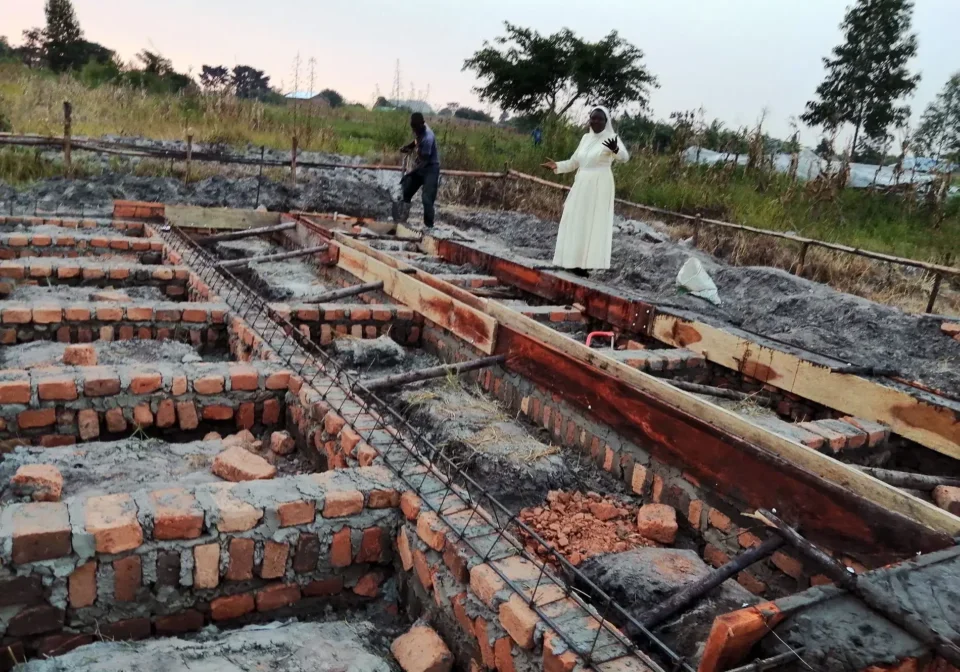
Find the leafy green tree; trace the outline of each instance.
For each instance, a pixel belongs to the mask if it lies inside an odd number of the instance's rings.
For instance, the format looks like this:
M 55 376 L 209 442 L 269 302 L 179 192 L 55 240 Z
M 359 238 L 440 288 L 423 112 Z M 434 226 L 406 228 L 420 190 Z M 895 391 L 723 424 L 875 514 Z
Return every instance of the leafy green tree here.
M 23 30 L 23 43 L 15 51 L 20 60 L 28 67 L 33 68 L 38 68 L 43 66 L 46 61 L 45 38 L 43 29 L 38 28 Z
M 230 70 L 224 66 L 215 66 L 203 65 L 201 70 L 200 83 L 203 88 L 208 91 L 219 92 L 223 91 L 229 86 L 231 79 Z
M 934 101 L 929 104 L 923 114 L 915 138 L 916 145 L 919 151 L 936 160 L 947 159 L 953 162 L 960 162 L 960 71 L 952 75 Z
M 81 67 L 86 61 L 82 60 L 82 32 L 70 0 L 47 0 L 45 7 L 46 26 L 43 32 L 45 38 L 44 47 L 47 65 L 55 72 L 62 72 Z
M 834 48 L 831 57 L 822 59 L 828 74 L 817 89 L 817 99 L 808 102 L 802 120 L 809 125 L 835 129 L 846 123 L 854 125 L 853 147 L 858 148 L 861 131 L 874 141 L 886 139 L 891 124 L 902 125 L 910 115 L 909 107 L 899 102 L 914 91 L 920 79 L 920 75 L 912 75 L 906 65 L 917 52 L 917 37 L 910 32 L 913 6 L 912 0 L 857 0 L 855 5 L 848 8 L 841 27 L 845 37 L 844 43 Z
M 453 113 L 453 117 L 469 120 L 487 122 L 492 122 L 493 118 L 487 113 L 467 107 L 460 107 Z
M 643 66 L 643 51 L 619 37 L 615 31 L 596 43 L 584 41 L 567 28 L 546 37 L 533 30 L 505 23 L 506 35 L 496 38 L 493 45 L 487 43 L 464 62 L 463 69 L 473 71 L 483 84 L 475 89 L 482 100 L 494 103 L 502 109 L 522 114 L 545 112 L 561 116 L 578 103 L 594 103 L 616 108 L 629 103 L 639 103 L 642 108 L 647 106 L 649 90 L 658 86 L 657 79 Z
M 342 107 L 345 102 L 343 96 L 338 92 L 332 89 L 326 89 L 321 91 L 319 95 L 326 99 L 332 108 Z
M 820 158 L 829 159 L 834 156 L 834 149 L 832 143 L 828 138 L 824 137 L 820 141 L 814 151 Z
M 147 74 L 161 76 L 174 72 L 172 62 L 158 53 L 144 49 L 135 56 L 143 65 L 142 71 Z
M 240 65 L 233 68 L 231 81 L 236 97 L 244 99 L 257 99 L 262 100 L 269 96 L 271 92 L 269 84 L 269 77 L 262 71 L 246 65 Z

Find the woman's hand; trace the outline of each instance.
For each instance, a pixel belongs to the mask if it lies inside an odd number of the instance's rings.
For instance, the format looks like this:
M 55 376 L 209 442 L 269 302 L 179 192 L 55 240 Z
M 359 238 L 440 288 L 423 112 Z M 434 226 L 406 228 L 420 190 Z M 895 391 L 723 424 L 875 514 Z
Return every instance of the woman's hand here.
M 540 166 L 552 171 L 556 171 L 557 165 L 555 161 L 551 159 L 549 159 Z
M 614 137 L 607 140 L 601 143 L 614 154 L 619 154 L 618 136 L 614 136 Z

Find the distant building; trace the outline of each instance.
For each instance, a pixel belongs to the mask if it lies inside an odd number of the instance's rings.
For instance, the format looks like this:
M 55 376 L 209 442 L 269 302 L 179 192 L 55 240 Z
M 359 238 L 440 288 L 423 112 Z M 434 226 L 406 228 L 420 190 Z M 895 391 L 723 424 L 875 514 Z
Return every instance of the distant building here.
M 321 94 L 312 94 L 308 92 L 294 92 L 285 96 L 286 99 L 292 101 L 298 101 L 321 108 L 329 108 L 330 104 L 326 97 Z
M 434 115 L 435 111 L 427 102 L 418 100 L 382 100 L 373 108 L 380 110 L 405 109 L 411 112 L 419 112 L 425 115 Z

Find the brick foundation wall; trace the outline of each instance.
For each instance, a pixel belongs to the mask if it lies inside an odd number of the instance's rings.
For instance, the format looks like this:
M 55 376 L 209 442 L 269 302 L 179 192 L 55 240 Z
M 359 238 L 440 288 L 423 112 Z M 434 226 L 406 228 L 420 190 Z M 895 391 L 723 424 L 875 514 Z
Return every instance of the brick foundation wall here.
M 167 297 L 176 298 L 185 296 L 187 281 L 191 274 L 189 268 L 182 266 L 147 266 L 123 262 L 105 262 L 94 259 L 80 258 L 73 259 L 51 258 L 25 258 L 14 261 L 0 261 L 0 298 L 10 294 L 17 284 L 40 284 L 97 287 L 114 287 L 157 286 Z
M 147 252 L 159 252 L 162 248 L 162 241 L 137 237 L 113 236 L 108 235 L 81 236 L 64 232 L 63 236 L 28 232 L 22 233 L 0 233 L 0 259 L 6 260 L 30 257 L 47 257 L 74 258 L 82 256 L 96 256 L 102 259 L 114 259 L 130 261 L 136 261 L 140 254 Z
M 112 219 L 92 218 L 79 219 L 75 218 L 31 216 L 8 216 L 0 215 L 0 228 L 23 226 L 28 227 L 45 225 L 61 227 L 65 229 L 80 229 L 86 231 L 101 229 L 120 232 L 129 237 L 141 237 L 144 232 L 144 223 L 137 221 L 125 221 Z
M 420 338 L 422 317 L 415 315 L 411 309 L 393 304 L 287 304 L 277 303 L 270 306 L 281 315 L 289 320 L 312 340 L 323 345 L 329 345 L 336 337 L 345 336 L 371 339 L 383 335 L 388 335 L 400 344 L 417 345 Z
M 245 623 L 262 614 L 270 619 L 321 609 L 330 600 L 371 601 L 392 595 L 392 544 L 400 518 L 398 487 L 386 469 L 372 468 L 235 484 L 223 483 L 67 500 L 59 503 L 13 504 L 4 509 L 0 523 L 0 598 L 5 614 L 0 624 L 0 642 L 21 660 L 26 656 L 60 653 L 97 639 L 133 639 L 195 631 L 210 623 Z M 9 660 L 0 669 L 10 669 Z
M 86 343 L 94 341 L 133 340 L 164 340 L 174 338 L 190 342 L 207 350 L 228 347 L 226 316 L 229 309 L 225 304 L 175 302 L 155 302 L 117 303 L 98 301 L 64 303 L 50 302 L 38 303 L 0 302 L 0 344 L 26 343 L 41 340 L 54 340 L 65 343 Z
M 698 552 L 708 564 L 716 567 L 726 563 L 730 557 L 761 543 L 760 538 L 751 532 L 757 524 L 741 514 L 747 509 L 744 505 L 723 498 L 700 485 L 693 476 L 675 467 L 656 460 L 642 447 L 622 438 L 607 426 L 596 422 L 584 410 L 561 401 L 558 396 L 501 367 L 492 367 L 481 371 L 465 374 L 471 382 L 475 382 L 512 412 L 522 415 L 530 422 L 549 431 L 553 443 L 582 451 L 599 466 L 627 484 L 634 493 L 649 501 L 671 505 L 676 509 L 681 527 L 700 540 Z M 739 574 L 737 580 L 751 592 L 763 596 L 792 593 L 826 579 L 807 567 L 797 555 L 779 550 L 772 558 L 757 564 Z M 428 322 L 423 333 L 423 348 L 446 362 L 463 361 L 481 356 L 471 348 Z M 841 558 L 845 563 L 860 567 L 853 559 Z
M 6 444 L 63 445 L 98 438 L 103 434 L 125 435 L 137 427 L 186 431 L 194 430 L 202 423 L 223 423 L 228 426 L 248 429 L 279 424 L 283 414 L 290 373 L 265 364 L 245 365 L 210 363 L 183 365 L 158 363 L 150 365 L 47 368 L 25 372 L 8 370 L 0 373 L 0 442 Z

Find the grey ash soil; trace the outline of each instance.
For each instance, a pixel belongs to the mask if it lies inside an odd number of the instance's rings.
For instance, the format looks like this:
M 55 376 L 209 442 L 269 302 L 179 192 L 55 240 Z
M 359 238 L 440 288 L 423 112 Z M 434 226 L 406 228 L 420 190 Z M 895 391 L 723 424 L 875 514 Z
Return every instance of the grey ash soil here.
M 960 343 L 941 333 L 942 318 L 907 314 L 897 309 L 844 293 L 775 268 L 763 267 L 733 267 L 680 243 L 676 243 L 648 223 L 618 219 L 615 229 L 611 269 L 591 275 L 591 279 L 611 286 L 628 295 L 694 313 L 715 324 L 727 324 L 828 357 L 861 366 L 897 369 L 904 376 L 954 396 L 960 395 Z M 442 219 L 462 233 L 483 242 L 500 253 L 551 261 L 559 225 L 520 213 L 452 208 L 442 210 Z M 695 297 L 677 292 L 675 281 L 681 265 L 691 256 L 699 258 L 718 288 L 723 305 L 719 308 Z
M 200 355 L 192 345 L 175 341 L 132 340 L 128 341 L 96 341 L 92 344 L 97 353 L 98 364 L 107 365 L 174 363 L 193 363 L 207 360 L 220 361 L 222 357 L 215 356 L 207 358 Z M 54 341 L 33 341 L 33 342 L 0 348 L 0 367 L 27 369 L 48 366 L 62 366 L 63 353 L 68 344 Z
M 168 300 L 159 287 L 149 286 L 137 286 L 118 288 L 95 288 L 79 286 L 59 285 L 17 285 L 5 299 L 11 301 L 38 302 L 46 300 L 62 304 L 70 301 L 81 302 L 93 301 L 93 295 L 112 292 L 128 297 L 131 303 L 145 303 L 149 304 Z

